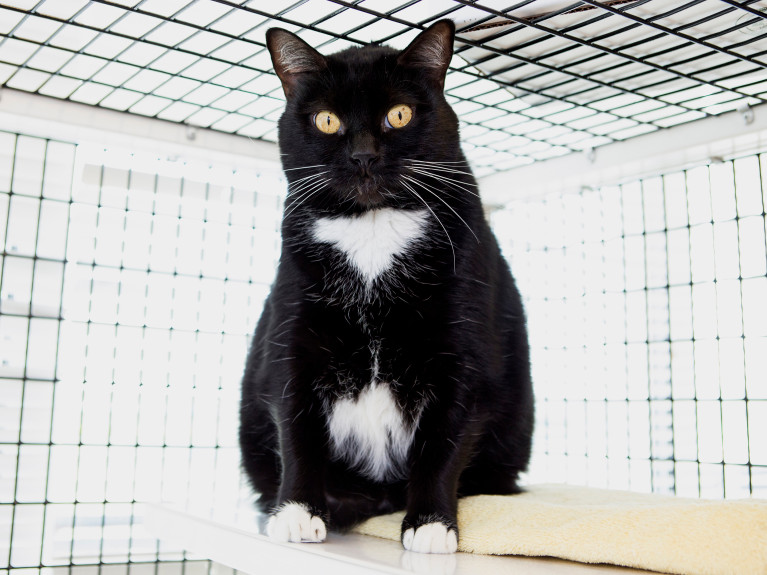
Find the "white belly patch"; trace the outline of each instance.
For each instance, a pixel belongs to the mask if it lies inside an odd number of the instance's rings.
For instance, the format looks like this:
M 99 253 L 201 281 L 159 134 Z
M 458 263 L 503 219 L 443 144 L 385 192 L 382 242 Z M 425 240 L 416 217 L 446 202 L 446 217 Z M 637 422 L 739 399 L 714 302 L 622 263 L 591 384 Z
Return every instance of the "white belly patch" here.
M 372 283 L 376 278 L 390 268 L 396 256 L 404 254 L 410 246 L 424 234 L 428 214 L 426 210 L 414 211 L 383 208 L 366 212 L 360 216 L 321 218 L 314 224 L 313 235 L 317 241 L 331 244 L 345 254 L 349 263 L 357 269 L 368 283 Z
M 414 436 L 415 426 L 408 426 L 388 385 L 384 383 L 375 382 L 364 388 L 356 398 L 338 398 L 332 406 L 329 416 L 329 429 L 332 448 L 335 456 L 345 461 L 364 475 L 375 480 L 393 479 L 400 476 Z

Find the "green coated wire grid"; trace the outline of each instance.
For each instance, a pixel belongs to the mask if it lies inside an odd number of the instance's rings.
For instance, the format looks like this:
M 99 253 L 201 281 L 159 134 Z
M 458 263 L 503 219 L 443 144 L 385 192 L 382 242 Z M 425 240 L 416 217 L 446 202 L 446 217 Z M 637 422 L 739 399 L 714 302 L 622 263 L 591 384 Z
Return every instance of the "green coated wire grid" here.
M 294 31 L 326 53 L 375 41 L 403 48 L 419 30 L 440 18 L 452 18 L 457 24 L 456 55 L 447 76 L 446 93 L 461 118 L 463 143 L 478 176 L 584 150 L 732 110 L 764 103 L 767 86 L 764 56 L 767 49 L 767 16 L 763 2 L 694 0 L 682 4 L 668 0 L 603 1 L 410 0 L 406 2 L 319 0 L 289 1 L 159 0 L 21 0 L 0 3 L 0 84 L 10 88 L 275 142 L 276 124 L 285 100 L 264 45 L 264 31 L 275 24 Z

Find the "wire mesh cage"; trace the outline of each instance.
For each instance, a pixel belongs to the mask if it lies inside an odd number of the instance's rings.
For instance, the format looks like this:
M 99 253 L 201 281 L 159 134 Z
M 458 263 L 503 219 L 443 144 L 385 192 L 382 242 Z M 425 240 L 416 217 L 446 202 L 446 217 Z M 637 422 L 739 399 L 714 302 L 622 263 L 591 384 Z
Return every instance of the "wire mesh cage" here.
M 240 483 L 236 442 L 238 382 L 247 347 L 279 255 L 279 222 L 285 183 L 274 163 L 248 172 L 215 162 L 196 164 L 28 134 L 22 130 L 0 132 L 0 573 L 51 569 L 179 573 L 212 568 L 151 536 L 145 529 L 141 502 L 162 500 L 201 505 L 233 505 L 252 496 Z M 325 53 L 374 41 L 403 47 L 428 23 L 447 16 L 458 23 L 456 50 L 446 81 L 446 95 L 460 117 L 463 146 L 479 178 L 762 103 L 767 89 L 764 67 L 767 4 L 722 0 L 556 1 L 427 0 L 402 2 L 321 0 L 257 2 L 214 0 L 18 0 L 0 3 L 0 81 L 7 90 L 32 93 L 255 139 L 274 141 L 284 99 L 264 46 L 264 31 L 275 24 L 295 32 Z M 510 182 L 508 201 L 489 216 L 525 298 L 532 345 L 538 423 L 529 482 L 556 481 L 716 498 L 767 495 L 767 273 L 765 156 L 756 153 L 581 191 L 518 199 Z
M 767 393 L 764 359 L 767 330 L 767 292 L 763 172 L 767 158 L 755 155 L 604 188 L 511 203 L 507 209 L 495 214 L 495 226 L 527 298 L 538 406 L 537 452 L 543 454 L 539 478 L 691 496 L 720 497 L 764 496 L 767 485 L 765 412 Z
M 140 562 L 183 558 L 180 549 L 166 549 L 146 533 L 137 501 L 169 500 L 206 505 L 234 505 L 239 494 L 239 454 L 236 441 L 238 388 L 248 340 L 271 280 L 279 246 L 277 227 L 283 185 L 275 168 L 261 174 L 235 173 L 219 166 L 203 170 L 128 156 L 105 157 L 67 143 L 3 132 L 0 204 L 2 263 L 0 282 L 0 377 L 2 388 L 0 499 L 3 513 L 2 566 L 20 567 Z
M 265 48 L 264 31 L 275 24 L 289 29 L 325 53 L 373 42 L 402 48 L 423 28 L 440 17 L 452 18 L 457 24 L 456 52 L 446 82 L 446 94 L 461 118 L 463 143 L 478 176 L 598 146 L 765 101 L 767 85 L 763 61 L 767 24 L 764 1 L 694 0 L 682 4 L 668 0 L 608 1 L 539 0 L 510 3 L 500 0 L 410 0 L 406 2 L 319 0 L 279 0 L 272 2 L 213 0 L 93 0 L 47 1 L 19 0 L 0 3 L 0 82 L 11 88 L 272 141 L 284 99 Z

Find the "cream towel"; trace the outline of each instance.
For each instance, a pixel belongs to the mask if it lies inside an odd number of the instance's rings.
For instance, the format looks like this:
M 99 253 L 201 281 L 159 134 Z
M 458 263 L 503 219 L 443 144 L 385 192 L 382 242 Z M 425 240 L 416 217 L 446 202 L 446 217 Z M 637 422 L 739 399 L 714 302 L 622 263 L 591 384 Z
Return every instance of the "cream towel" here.
M 767 575 L 767 500 L 750 499 L 721 501 L 690 499 L 667 496 L 561 485 L 528 486 L 526 493 L 510 496 L 480 495 L 459 500 L 458 522 L 460 532 L 459 551 L 499 555 L 549 556 L 587 563 L 605 563 L 683 575 Z M 403 512 L 370 519 L 357 527 L 356 532 L 399 541 Z

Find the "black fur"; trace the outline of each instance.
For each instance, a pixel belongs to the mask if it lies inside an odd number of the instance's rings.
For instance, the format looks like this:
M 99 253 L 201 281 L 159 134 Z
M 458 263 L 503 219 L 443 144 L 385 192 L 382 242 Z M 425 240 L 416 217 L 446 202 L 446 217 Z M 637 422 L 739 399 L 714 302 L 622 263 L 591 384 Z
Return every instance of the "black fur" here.
M 448 20 L 429 27 L 403 53 L 386 47 L 352 48 L 325 58 L 285 30 L 271 29 L 266 39 L 287 96 L 287 106 L 279 124 L 280 150 L 289 185 L 282 227 L 283 245 L 278 272 L 257 327 L 242 384 L 240 439 L 243 465 L 267 513 L 287 501 L 302 502 L 334 528 L 344 529 L 370 516 L 406 508 L 403 531 L 437 520 L 456 529 L 457 496 L 483 493 L 508 494 L 517 492 L 518 473 L 527 467 L 533 424 L 533 406 L 526 330 L 522 304 L 511 274 L 485 219 L 473 177 L 459 146 L 457 118 L 443 97 L 444 76 L 452 53 L 454 27 Z M 335 399 L 358 396 L 374 376 L 373 355 L 377 353 L 377 380 L 388 384 L 408 423 L 416 432 L 402 473 L 373 480 L 331 452 L 327 416 Z M 428 205 L 428 230 L 420 241 L 395 259 L 395 265 L 368 285 L 338 249 L 311 237 L 312 227 L 319 217 L 353 216 L 379 209 L 422 210 Z M 415 111 L 411 123 L 400 129 L 386 128 L 383 119 L 395 104 L 407 104 Z M 330 109 L 342 119 L 342 129 L 334 135 L 322 134 L 312 122 L 314 113 Z M 441 46 L 446 53 L 435 59 L 434 48 Z

